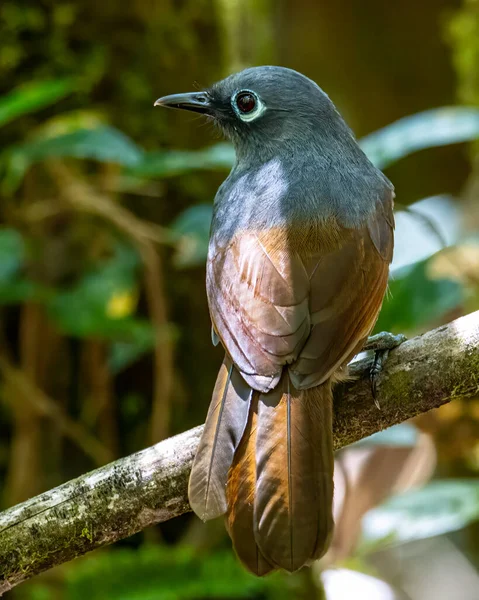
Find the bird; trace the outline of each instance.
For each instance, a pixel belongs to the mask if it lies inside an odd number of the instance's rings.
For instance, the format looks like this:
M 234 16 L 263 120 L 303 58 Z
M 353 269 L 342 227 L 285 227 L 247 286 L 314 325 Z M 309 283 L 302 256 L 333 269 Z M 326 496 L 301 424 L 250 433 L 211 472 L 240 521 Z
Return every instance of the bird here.
M 323 556 L 330 544 L 333 528 L 333 386 L 347 376 L 347 363 L 359 352 L 377 320 L 387 286 L 394 241 L 393 184 L 368 159 L 330 98 L 314 81 L 292 69 L 276 66 L 252 67 L 229 76 L 202 91 L 169 95 L 158 99 L 154 105 L 198 112 L 210 119 L 234 145 L 236 159 L 230 173 L 218 189 L 214 202 L 206 269 L 206 288 L 214 344 L 221 344 L 225 351 L 189 480 L 188 495 L 192 510 L 204 521 L 223 515 L 235 552 L 244 566 L 258 577 L 279 569 L 293 573 Z

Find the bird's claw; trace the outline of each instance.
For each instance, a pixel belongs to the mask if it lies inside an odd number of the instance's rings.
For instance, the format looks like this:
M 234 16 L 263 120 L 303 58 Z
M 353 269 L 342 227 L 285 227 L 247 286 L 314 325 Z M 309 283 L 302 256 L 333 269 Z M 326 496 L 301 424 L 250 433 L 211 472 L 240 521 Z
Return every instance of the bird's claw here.
M 374 359 L 369 372 L 369 377 L 372 395 L 375 406 L 380 410 L 380 405 L 377 398 L 377 379 L 382 370 L 383 366 L 387 360 L 390 350 L 402 344 L 408 338 L 401 334 L 395 335 L 388 332 L 382 332 L 373 336 L 369 337 L 363 349 L 366 351 L 375 351 Z
M 402 334 L 395 335 L 389 332 L 381 332 L 369 337 L 363 347 L 363 351 L 371 351 L 390 350 L 398 346 L 407 340 L 407 337 Z

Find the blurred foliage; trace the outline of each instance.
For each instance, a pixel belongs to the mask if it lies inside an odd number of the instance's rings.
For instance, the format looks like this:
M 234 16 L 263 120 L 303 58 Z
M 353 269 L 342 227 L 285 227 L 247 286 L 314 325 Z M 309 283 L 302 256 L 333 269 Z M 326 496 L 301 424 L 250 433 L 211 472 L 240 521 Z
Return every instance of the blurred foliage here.
M 259 579 L 245 572 L 231 554 L 220 553 L 204 557 L 194 554 L 190 549 L 178 547 L 174 550 L 153 546 L 145 546 L 137 551 L 119 550 L 84 560 L 73 570 L 69 571 L 65 580 L 64 598 L 68 600 L 84 600 L 85 596 L 93 600 L 191 600 L 232 598 L 240 600 L 250 598 L 261 600 L 276 599 L 289 599 L 297 586 L 292 579 L 279 574 L 266 579 Z M 54 600 L 55 595 L 48 587 L 37 584 L 32 586 L 26 597 L 30 600 Z
M 178 241 L 175 259 L 175 264 L 182 267 L 191 266 L 204 263 L 207 256 L 209 233 L 212 216 L 212 204 L 207 205 L 199 205 L 188 208 L 172 223 L 172 229 L 178 237 Z
M 459 97 L 465 103 L 477 106 L 479 105 L 479 7 L 477 0 L 465 0 L 463 4 L 463 9 L 455 14 L 449 23 L 448 32 L 448 36 L 454 47 L 454 53 L 453 55 L 455 67 L 459 78 Z
M 413 152 L 426 148 L 473 140 L 479 137 L 479 110 L 456 107 L 428 111 L 404 118 L 384 128 L 378 132 L 370 134 L 360 141 L 361 147 L 375 165 L 382 169 Z
M 479 481 L 463 480 L 437 480 L 420 489 L 397 495 L 380 506 L 369 511 L 363 520 L 363 537 L 358 549 L 359 553 L 394 544 L 399 544 L 435 536 L 460 529 L 479 519 Z
M 421 261 L 395 272 L 389 284 L 389 295 L 385 302 L 375 329 L 379 331 L 395 329 L 402 331 L 414 331 L 419 324 L 436 321 L 460 305 L 463 297 L 463 289 L 459 283 L 446 278 L 432 278 L 429 274 L 429 267 L 431 259 Z
M 361 2 L 314 3 L 310 0 L 227 2 L 222 0 L 117 2 L 5 0 L 0 4 L 0 260 L 0 356 L 3 364 L 18 367 L 33 393 L 28 403 L 3 369 L 0 384 L 0 486 L 3 506 L 18 501 L 96 466 L 105 455 L 120 456 L 202 421 L 222 354 L 211 346 L 204 286 L 204 268 L 214 192 L 235 160 L 231 145 L 216 139 L 206 148 L 209 132 L 195 117 L 152 109 L 153 100 L 164 94 L 209 84 L 234 68 L 274 61 L 298 69 L 322 84 L 357 131 L 367 134 L 359 140 L 366 154 L 393 179 L 398 193 L 396 247 L 390 287 L 376 328 L 413 335 L 479 308 L 479 182 L 477 144 L 459 145 L 479 139 L 479 2 L 464 0 L 461 10 L 450 0 L 399 3 L 393 21 L 378 0 L 367 11 Z M 18 589 L 16 596 L 38 600 L 54 598 L 312 598 L 321 594 L 317 576 L 300 574 L 256 580 L 242 571 L 223 539 L 187 516 L 124 543 L 122 549 L 95 553 L 60 570 L 56 580 L 40 579 Z M 479 413 L 474 402 L 456 401 L 415 423 L 394 428 L 357 444 L 358 455 L 373 447 L 403 450 L 421 447 L 418 426 L 436 440 L 441 480 L 397 496 L 365 514 L 362 542 L 349 558 L 364 568 L 374 563 L 374 553 L 424 537 L 460 530 L 458 546 L 479 565 L 478 517 Z M 35 410 L 35 393 L 47 398 L 79 425 L 80 440 Z M 371 476 L 357 492 L 357 503 L 378 484 Z M 457 107 L 450 61 L 451 55 L 458 78 Z M 352 532 L 359 515 L 342 515 Z M 143 545 L 143 537 L 162 538 L 162 543 Z
M 74 80 L 55 80 L 38 83 L 34 82 L 19 89 L 14 90 L 0 100 L 0 125 L 4 125 L 10 121 L 18 117 L 51 104 L 72 92 L 76 88 Z
M 28 168 L 36 162 L 57 158 L 81 158 L 127 165 L 135 164 L 140 161 L 141 154 L 132 142 L 118 130 L 110 127 L 99 127 L 95 129 L 81 129 L 77 131 L 54 137 L 41 138 L 11 148 L 3 154 L 2 161 L 4 167 L 3 180 L 3 191 L 7 194 L 13 193 L 23 178 Z
M 20 302 L 32 297 L 35 288 L 34 283 L 22 276 L 22 272 L 26 257 L 25 243 L 19 231 L 5 227 L 0 230 L 0 303 L 13 303 Z
M 160 152 L 151 152 L 145 155 L 143 160 L 128 172 L 137 177 L 153 178 L 170 177 L 185 174 L 197 169 L 230 169 L 234 162 L 234 151 L 231 145 L 226 143 L 220 143 L 206 149 L 198 151 L 180 151 L 176 150 Z

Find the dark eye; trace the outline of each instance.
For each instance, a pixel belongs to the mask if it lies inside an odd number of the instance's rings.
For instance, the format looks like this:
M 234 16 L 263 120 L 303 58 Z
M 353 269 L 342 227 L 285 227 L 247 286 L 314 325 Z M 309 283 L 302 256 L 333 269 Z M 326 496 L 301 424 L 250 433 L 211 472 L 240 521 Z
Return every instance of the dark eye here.
M 256 99 L 254 95 L 250 92 L 240 92 L 236 98 L 236 104 L 240 112 L 245 113 L 243 114 L 249 113 L 255 109 L 256 105 Z

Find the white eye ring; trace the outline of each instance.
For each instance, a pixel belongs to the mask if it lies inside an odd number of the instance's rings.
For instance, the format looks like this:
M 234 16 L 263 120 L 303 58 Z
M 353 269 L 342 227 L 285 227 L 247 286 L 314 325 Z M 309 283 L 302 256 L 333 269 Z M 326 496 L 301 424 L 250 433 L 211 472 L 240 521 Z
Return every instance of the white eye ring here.
M 241 89 L 234 93 L 231 99 L 231 104 L 233 109 L 235 113 L 242 121 L 246 122 L 250 122 L 258 118 L 265 112 L 266 108 L 265 104 L 261 100 L 256 93 L 251 90 L 247 89 Z M 240 110 L 237 104 L 238 97 L 243 94 L 250 94 L 254 98 L 255 102 L 255 107 L 249 112 L 245 113 Z

